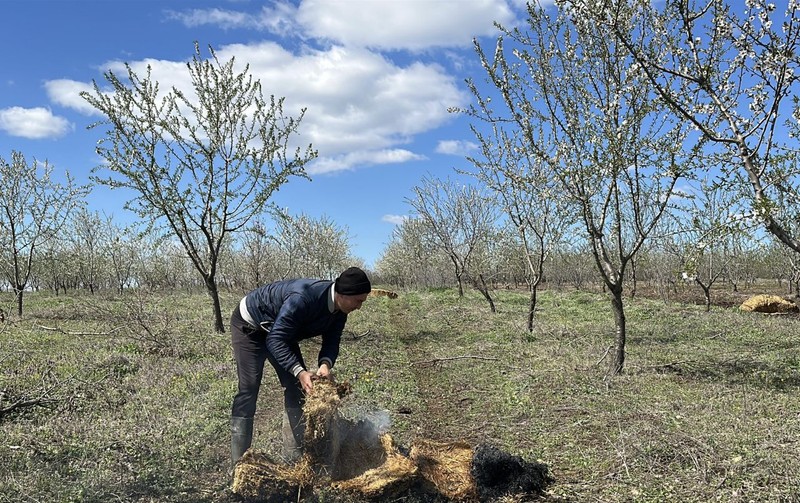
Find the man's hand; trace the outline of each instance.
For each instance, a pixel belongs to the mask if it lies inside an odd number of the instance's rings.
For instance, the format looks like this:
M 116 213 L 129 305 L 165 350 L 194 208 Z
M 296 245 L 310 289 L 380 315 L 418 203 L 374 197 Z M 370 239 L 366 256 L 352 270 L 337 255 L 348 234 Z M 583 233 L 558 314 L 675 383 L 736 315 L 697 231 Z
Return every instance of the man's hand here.
M 334 382 L 334 378 L 330 368 L 327 363 L 322 363 L 316 373 L 317 377 L 329 380 L 329 381 Z
M 299 373 L 297 377 L 305 393 L 309 393 L 313 388 L 313 381 L 320 379 L 326 379 L 334 383 L 334 378 L 329 366 L 324 362 L 314 374 L 305 370 Z
M 307 370 L 304 370 L 299 373 L 297 377 L 305 393 L 309 393 L 313 388 L 313 380 L 316 379 L 316 376 Z

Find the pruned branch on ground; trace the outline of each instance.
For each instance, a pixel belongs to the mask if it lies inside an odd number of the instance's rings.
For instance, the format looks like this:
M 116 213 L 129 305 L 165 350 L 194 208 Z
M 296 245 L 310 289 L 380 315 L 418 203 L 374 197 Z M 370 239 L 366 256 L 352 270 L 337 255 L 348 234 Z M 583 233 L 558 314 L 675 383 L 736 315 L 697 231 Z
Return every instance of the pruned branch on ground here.
M 38 328 L 47 331 L 51 331 L 60 333 L 65 335 L 76 336 L 108 336 L 123 329 L 125 327 L 116 327 L 109 331 L 105 332 L 78 332 L 66 331 L 59 327 L 50 327 L 39 325 Z
M 9 415 L 30 407 L 48 407 L 61 402 L 68 401 L 76 395 L 72 385 L 77 380 L 73 374 L 65 379 L 59 378 L 54 371 L 55 365 L 51 362 L 41 371 L 41 376 L 37 385 L 30 388 L 15 392 L 7 389 L 0 390 L 0 421 Z
M 137 290 L 125 305 L 125 309 L 121 310 L 103 303 L 98 302 L 91 307 L 95 313 L 109 319 L 113 319 L 120 324 L 106 335 L 118 332 L 123 337 L 137 343 L 146 353 L 163 355 L 174 354 L 177 350 L 178 333 L 180 329 L 175 326 L 180 322 L 174 311 L 158 304 L 152 295 Z M 79 335 L 105 335 L 101 334 L 85 333 Z
M 430 360 L 426 360 L 418 361 L 410 363 L 411 366 L 422 365 L 431 365 L 443 362 L 458 360 L 469 359 L 479 360 L 496 361 L 500 359 L 493 357 L 487 357 L 472 355 L 461 355 L 459 356 L 450 357 L 434 358 Z
M 7 414 L 19 409 L 40 405 L 44 406 L 57 400 L 45 397 L 46 395 L 28 399 L 22 398 L 16 400 L 9 405 L 0 408 L 0 420 Z M 5 392 L 0 391 L 0 403 L 4 402 L 6 396 Z

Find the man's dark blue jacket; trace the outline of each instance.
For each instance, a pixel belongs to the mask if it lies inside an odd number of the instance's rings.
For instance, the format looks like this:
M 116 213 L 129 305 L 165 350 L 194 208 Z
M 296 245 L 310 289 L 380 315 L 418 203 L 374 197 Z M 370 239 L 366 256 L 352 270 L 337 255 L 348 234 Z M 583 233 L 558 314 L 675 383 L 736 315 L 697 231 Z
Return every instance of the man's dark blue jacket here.
M 256 325 L 267 331 L 266 344 L 268 350 L 285 370 L 296 376 L 303 369 L 297 353 L 290 348 L 302 340 L 319 335 L 322 335 L 322 345 L 319 353 L 318 365 L 327 362 L 332 369 L 338 356 L 341 337 L 347 318 L 346 314 L 337 310 L 333 311 L 332 292 L 333 282 L 324 280 L 296 279 L 271 283 L 258 288 L 247 294 L 245 302 L 248 313 Z

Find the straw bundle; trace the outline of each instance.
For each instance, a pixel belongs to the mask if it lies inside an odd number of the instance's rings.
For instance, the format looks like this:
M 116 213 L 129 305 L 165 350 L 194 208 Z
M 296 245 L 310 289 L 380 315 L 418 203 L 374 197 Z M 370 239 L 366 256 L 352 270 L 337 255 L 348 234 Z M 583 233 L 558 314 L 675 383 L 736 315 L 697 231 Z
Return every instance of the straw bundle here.
M 349 384 L 338 385 L 326 379 L 321 379 L 316 381 L 312 390 L 307 395 L 303 410 L 305 423 L 304 448 L 307 455 L 327 473 L 332 475 L 337 465 L 337 460 L 342 443 L 340 424 L 342 420 L 338 411 L 342 398 L 351 391 Z
M 384 463 L 377 467 L 366 471 L 359 476 L 345 480 L 334 482 L 331 486 L 338 490 L 357 493 L 366 498 L 388 497 L 396 495 L 409 487 L 415 479 L 417 472 L 417 467 L 413 461 L 400 453 L 392 437 L 388 433 L 380 437 L 382 447 L 386 455 Z
M 768 313 L 794 313 L 798 312 L 798 305 L 794 302 L 775 295 L 762 294 L 751 297 L 743 302 L 740 306 L 740 310 L 745 311 Z
M 246 499 L 256 499 L 260 501 L 285 501 L 296 498 L 298 491 L 302 488 L 312 485 L 314 480 L 314 473 L 311 466 L 311 461 L 307 456 L 303 456 L 298 462 L 292 465 L 287 465 L 276 463 L 263 454 L 250 449 L 242 457 L 235 467 L 232 486 L 232 491 Z
M 418 438 L 412 445 L 410 453 L 411 460 L 418 466 L 420 476 L 430 492 L 438 493 L 453 501 L 477 500 L 477 489 L 475 481 L 471 473 L 473 450 L 469 444 L 465 442 L 442 443 Z

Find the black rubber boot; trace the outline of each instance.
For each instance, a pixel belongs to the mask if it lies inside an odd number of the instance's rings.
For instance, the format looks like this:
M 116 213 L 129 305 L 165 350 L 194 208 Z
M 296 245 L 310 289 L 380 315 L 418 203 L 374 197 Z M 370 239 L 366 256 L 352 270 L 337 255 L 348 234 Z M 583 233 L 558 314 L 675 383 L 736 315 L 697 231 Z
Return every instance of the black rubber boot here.
M 282 457 L 288 463 L 292 463 L 298 460 L 301 456 L 303 452 L 303 441 L 305 430 L 305 424 L 302 408 L 285 408 L 283 417 L 282 432 Z
M 253 418 L 235 417 L 231 417 L 231 469 L 233 470 L 238 461 L 251 445 L 253 432 Z

